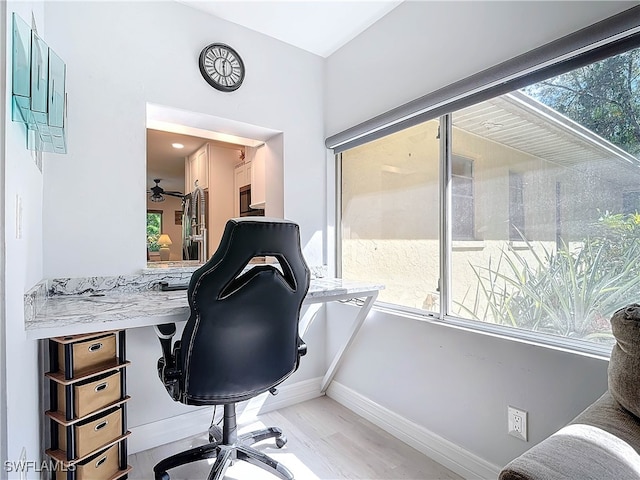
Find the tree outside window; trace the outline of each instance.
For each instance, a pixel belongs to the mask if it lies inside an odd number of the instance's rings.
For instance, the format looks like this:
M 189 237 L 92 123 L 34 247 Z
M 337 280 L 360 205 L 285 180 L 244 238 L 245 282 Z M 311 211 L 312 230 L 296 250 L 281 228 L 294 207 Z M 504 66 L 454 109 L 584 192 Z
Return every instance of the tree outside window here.
M 147 248 L 149 252 L 159 252 L 160 248 L 157 242 L 162 231 L 162 210 L 147 210 Z

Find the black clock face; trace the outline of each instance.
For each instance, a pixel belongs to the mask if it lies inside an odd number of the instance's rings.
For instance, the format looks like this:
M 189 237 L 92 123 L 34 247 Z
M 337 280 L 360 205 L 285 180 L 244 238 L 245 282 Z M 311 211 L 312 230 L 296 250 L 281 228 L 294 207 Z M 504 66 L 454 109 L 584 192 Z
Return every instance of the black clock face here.
M 199 61 L 199 66 L 201 74 L 208 83 L 215 88 L 221 91 L 230 92 L 239 88 L 244 80 L 245 71 L 244 64 L 241 58 L 235 50 L 227 45 L 219 43 L 214 43 L 204 48 L 200 54 Z

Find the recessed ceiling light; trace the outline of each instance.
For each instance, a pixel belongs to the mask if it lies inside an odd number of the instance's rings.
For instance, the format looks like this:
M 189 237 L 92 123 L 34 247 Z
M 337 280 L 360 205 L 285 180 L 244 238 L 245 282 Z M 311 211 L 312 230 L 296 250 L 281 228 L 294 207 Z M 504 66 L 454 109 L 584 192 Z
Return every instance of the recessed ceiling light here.
M 172 147 L 177 149 L 181 149 L 184 148 L 184 145 L 180 143 L 172 143 Z

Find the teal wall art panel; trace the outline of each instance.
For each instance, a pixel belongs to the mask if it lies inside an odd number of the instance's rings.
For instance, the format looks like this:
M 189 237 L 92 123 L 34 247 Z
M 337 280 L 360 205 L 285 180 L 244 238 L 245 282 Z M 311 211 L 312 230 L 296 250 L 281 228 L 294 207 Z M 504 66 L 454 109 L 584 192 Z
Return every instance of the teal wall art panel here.
M 31 57 L 31 29 L 21 18 L 14 14 L 13 16 L 12 47 L 12 93 L 14 102 L 12 112 L 12 120 L 28 122 L 28 113 L 30 105 L 30 79 Z
M 65 89 L 66 81 L 66 66 L 64 62 L 28 24 L 13 12 L 12 83 L 12 120 L 23 123 L 26 127 L 26 144 L 28 149 L 57 153 L 66 153 L 66 116 L 67 94 Z

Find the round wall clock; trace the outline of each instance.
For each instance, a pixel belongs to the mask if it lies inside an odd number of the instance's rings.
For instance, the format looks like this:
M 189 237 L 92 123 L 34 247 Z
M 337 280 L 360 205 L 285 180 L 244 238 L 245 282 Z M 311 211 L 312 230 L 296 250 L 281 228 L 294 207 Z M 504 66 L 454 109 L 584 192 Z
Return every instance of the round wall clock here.
M 237 90 L 241 85 L 244 79 L 245 73 L 244 63 L 239 55 L 234 49 L 227 45 L 220 43 L 214 43 L 205 47 L 201 52 L 199 58 L 199 68 L 202 75 L 209 84 L 220 91 L 229 92 Z

